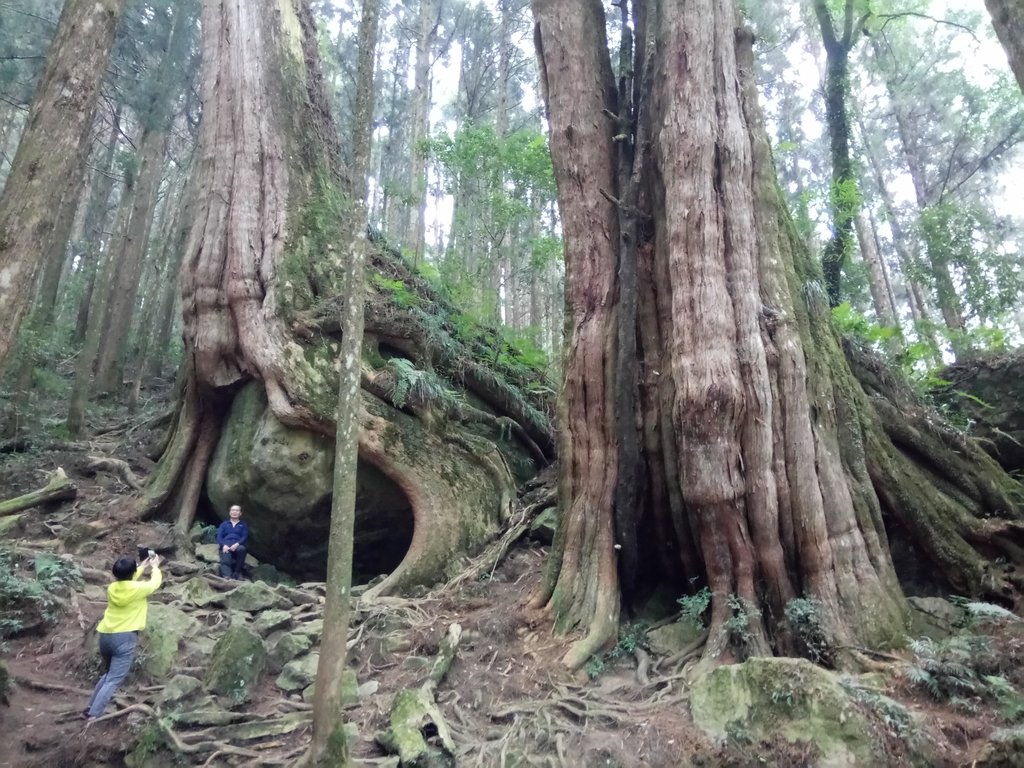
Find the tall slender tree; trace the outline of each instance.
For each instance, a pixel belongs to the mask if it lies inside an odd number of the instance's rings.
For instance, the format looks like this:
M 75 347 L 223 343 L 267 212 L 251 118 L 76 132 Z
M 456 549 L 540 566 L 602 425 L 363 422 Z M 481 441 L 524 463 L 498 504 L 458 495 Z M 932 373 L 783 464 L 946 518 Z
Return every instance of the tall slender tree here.
M 101 83 L 124 0 L 66 0 L 33 104 L 0 203 L 0 373 L 3 368 L 29 299 L 37 271 L 45 255 L 52 250 L 52 235 L 62 200 L 74 197 L 67 182 L 82 184 L 80 169 L 90 148 L 88 140 Z
M 343 728 L 343 689 L 351 597 L 359 426 L 361 359 L 363 328 L 367 214 L 365 201 L 372 133 L 371 129 L 374 106 L 374 70 L 379 14 L 378 0 L 363 0 L 358 39 L 358 60 L 356 94 L 351 127 L 352 155 L 347 192 L 351 202 L 341 240 L 350 244 L 344 270 L 344 297 L 339 324 L 343 335 L 339 356 L 342 362 L 339 380 L 334 475 L 323 628 L 317 671 L 312 740 L 307 764 L 335 767 L 351 764 L 350 750 Z

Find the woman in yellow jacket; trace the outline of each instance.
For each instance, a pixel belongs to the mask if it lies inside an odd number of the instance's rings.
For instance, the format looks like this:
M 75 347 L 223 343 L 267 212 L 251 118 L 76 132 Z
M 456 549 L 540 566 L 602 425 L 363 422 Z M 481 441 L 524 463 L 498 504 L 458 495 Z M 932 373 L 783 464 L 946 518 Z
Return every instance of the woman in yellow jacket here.
M 134 558 L 127 557 L 119 559 L 112 567 L 112 572 L 116 580 L 108 586 L 108 605 L 97 629 L 99 636 L 99 648 L 104 663 L 105 673 L 97 683 L 88 707 L 82 714 L 87 718 L 96 718 L 102 714 L 117 688 L 129 672 L 140 632 L 146 625 L 148 596 L 162 584 L 159 555 L 151 554 L 149 558 L 137 566 Z M 148 568 L 152 570 L 148 581 L 139 580 Z

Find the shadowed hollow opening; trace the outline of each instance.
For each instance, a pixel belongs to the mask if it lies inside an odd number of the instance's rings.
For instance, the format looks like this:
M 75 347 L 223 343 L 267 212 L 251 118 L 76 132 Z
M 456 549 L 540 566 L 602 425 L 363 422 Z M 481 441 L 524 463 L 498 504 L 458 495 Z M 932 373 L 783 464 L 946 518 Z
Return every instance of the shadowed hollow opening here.
M 411 504 L 402 490 L 379 469 L 360 459 L 357 471 L 357 489 L 353 560 L 353 585 L 365 584 L 376 577 L 391 573 L 402 561 L 409 549 L 413 537 L 414 519 Z M 291 510 L 262 508 L 257 502 L 239 498 L 251 530 L 250 551 L 261 563 L 266 563 L 300 581 L 323 581 L 326 576 L 331 499 L 328 495 L 308 516 L 296 520 Z M 207 508 L 203 515 L 210 523 L 217 524 L 221 521 Z

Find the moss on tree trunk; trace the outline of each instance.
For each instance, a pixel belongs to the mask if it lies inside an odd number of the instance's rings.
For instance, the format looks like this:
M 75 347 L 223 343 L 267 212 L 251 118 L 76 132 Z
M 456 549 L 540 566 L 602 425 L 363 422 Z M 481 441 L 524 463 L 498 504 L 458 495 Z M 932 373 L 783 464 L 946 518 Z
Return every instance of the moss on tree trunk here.
M 992 569 L 993 554 L 1019 565 L 1019 513 L 1009 489 L 1015 485 L 979 451 L 968 448 L 936 418 L 889 387 L 872 388 L 863 360 L 844 347 L 830 321 L 828 281 L 797 234 L 782 201 L 753 83 L 752 41 L 731 2 L 631 3 L 640 44 L 632 71 L 653 73 L 630 98 L 640 174 L 638 259 L 642 296 L 637 325 L 642 454 L 639 460 L 647 491 L 638 514 L 646 582 L 668 581 L 681 592 L 706 583 L 711 592 L 707 664 L 755 655 L 796 653 L 802 648 L 784 610 L 795 597 L 813 598 L 822 631 L 836 648 L 901 643 L 908 611 L 890 551 L 885 517 L 898 521 L 948 579 L 969 594 L 1006 596 L 1014 577 Z M 592 127 L 608 125 L 618 113 L 601 100 L 615 91 L 605 56 L 603 12 L 597 2 L 533 2 L 568 256 L 580 249 L 590 270 L 600 265 L 614 278 L 607 295 L 614 298 L 624 252 L 616 244 L 624 189 L 604 170 L 618 140 Z M 628 540 L 614 527 L 605 471 L 591 480 L 577 469 L 575 457 L 613 456 L 619 436 L 605 426 L 615 385 L 606 367 L 585 379 L 588 398 L 573 409 L 573 378 L 565 386 L 566 445 L 562 465 L 565 510 L 551 561 L 557 626 L 589 630 L 565 660 L 574 667 L 595 650 L 594 637 L 609 639 L 609 612 L 595 611 L 592 593 L 618 591 L 615 571 L 582 582 L 578 563 L 600 563 L 607 544 Z M 607 338 L 580 333 L 599 315 L 593 304 L 569 304 L 569 322 L 575 331 L 568 359 L 599 360 L 609 354 Z M 570 268 L 568 295 L 595 284 L 592 272 Z

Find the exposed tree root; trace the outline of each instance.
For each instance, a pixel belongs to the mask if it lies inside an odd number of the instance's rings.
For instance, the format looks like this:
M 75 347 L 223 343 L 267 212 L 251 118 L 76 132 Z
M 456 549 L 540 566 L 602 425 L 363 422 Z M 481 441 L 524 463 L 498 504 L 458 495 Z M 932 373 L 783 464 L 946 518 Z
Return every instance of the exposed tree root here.
M 141 491 L 143 487 L 143 483 L 138 478 L 130 467 L 127 462 L 116 458 L 99 456 L 88 456 L 89 463 L 85 469 L 97 472 L 102 471 L 110 472 L 120 478 L 123 482 L 134 490 Z
M 420 688 L 400 690 L 394 699 L 389 718 L 390 725 L 388 730 L 378 733 L 376 739 L 385 750 L 399 756 L 400 765 L 419 766 L 426 768 L 447 768 L 455 765 L 455 744 L 448 725 L 436 704 L 436 690 L 445 677 L 458 649 L 462 631 L 460 624 L 451 624 L 431 668 L 427 681 Z M 429 744 L 424 732 L 428 729 L 436 732 L 437 746 Z
M 539 500 L 522 507 L 508 519 L 505 531 L 498 540 L 490 545 L 479 555 L 458 575 L 445 584 L 440 591 L 444 592 L 451 591 L 479 578 L 485 573 L 493 573 L 519 539 L 523 536 L 538 513 L 554 504 L 556 500 L 554 489 L 548 489 Z
M 0 517 L 11 515 L 50 502 L 74 499 L 77 495 L 77 487 L 67 476 L 62 468 L 57 468 L 50 476 L 46 485 L 42 488 L 0 503 Z

